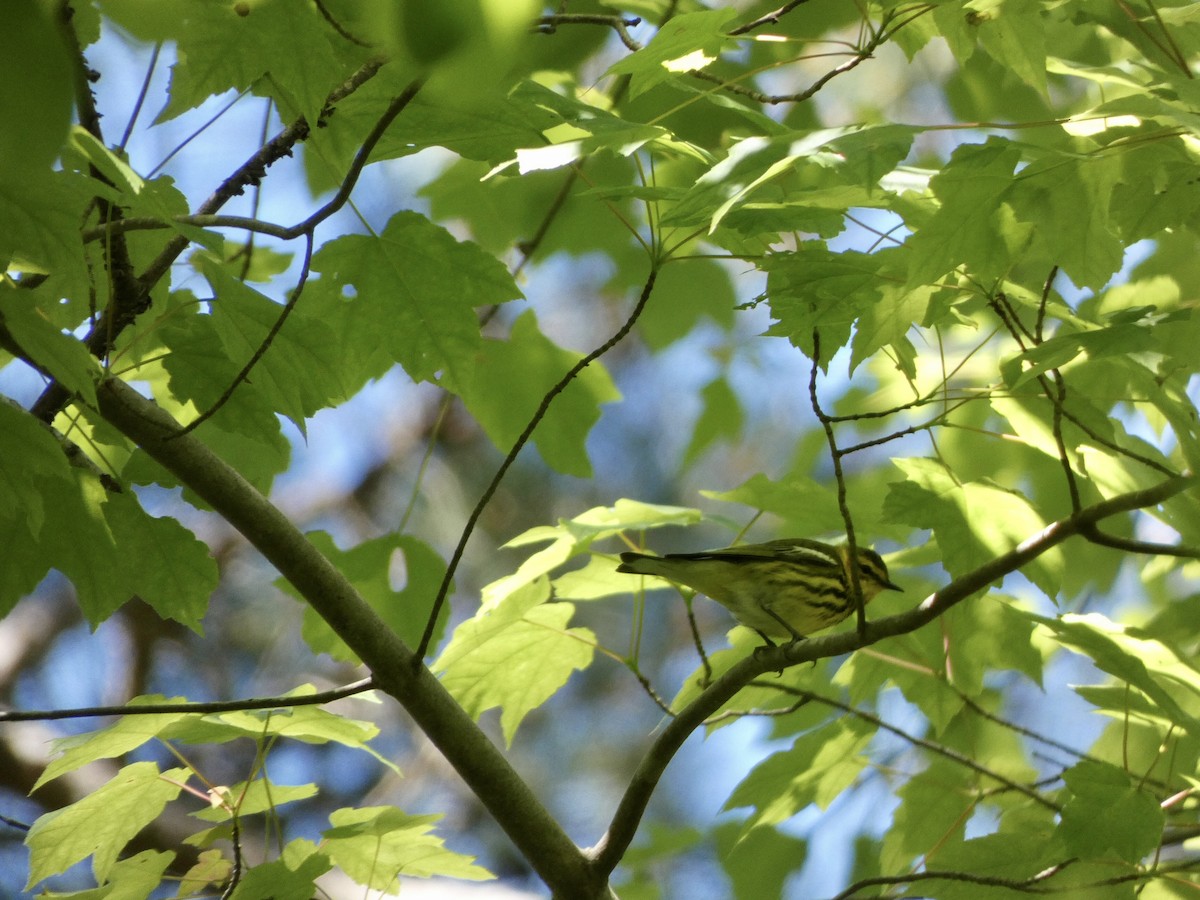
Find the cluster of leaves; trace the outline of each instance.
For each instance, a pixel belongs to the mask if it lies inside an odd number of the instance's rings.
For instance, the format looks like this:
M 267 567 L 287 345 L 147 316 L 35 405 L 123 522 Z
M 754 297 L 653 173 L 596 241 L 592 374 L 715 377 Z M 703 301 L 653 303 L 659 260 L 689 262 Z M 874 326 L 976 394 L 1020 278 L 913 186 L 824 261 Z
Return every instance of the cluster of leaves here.
M 1195 889 L 1194 860 L 1179 845 L 1195 832 L 1200 632 L 1180 561 L 1200 557 L 1200 505 L 1189 476 L 1200 460 L 1196 403 L 1200 123 L 1193 71 L 1200 58 L 1200 16 L 1192 5 L 1013 0 L 719 5 L 643 2 L 541 12 L 535 3 L 226 0 L 37 4 L 11 10 L 1 67 L 3 120 L 27 122 L 28 141 L 0 140 L 0 349 L 46 379 L 36 401 L 0 403 L 0 612 L 7 613 L 54 569 L 71 581 L 87 621 L 99 624 L 136 596 L 163 616 L 198 630 L 221 578 L 208 546 L 177 519 L 145 511 L 147 488 L 181 488 L 184 502 L 220 514 L 280 571 L 280 587 L 307 605 L 303 633 L 314 651 L 365 665 L 453 764 L 544 881 L 561 896 L 601 896 L 620 863 L 628 896 L 651 896 L 656 867 L 689 842 L 668 834 L 627 855 L 659 778 L 689 733 L 764 714 L 788 747 L 761 759 L 725 803 L 745 816 L 695 837 L 717 841 L 736 889 L 760 897 L 803 864 L 803 844 L 777 829 L 805 810 L 885 781 L 899 805 L 857 849 L 852 887 L 948 897 L 1054 891 L 1117 897 Z M 658 351 L 716 322 L 729 360 L 752 356 L 738 336 L 733 272 L 744 309 L 762 305 L 808 373 L 791 384 L 764 371 L 758 391 L 802 396 L 820 427 L 780 474 L 760 472 L 708 495 L 786 533 L 894 542 L 907 595 L 875 601 L 870 626 L 752 654 L 753 635 L 732 631 L 730 649 L 707 654 L 671 700 L 661 699 L 656 669 L 577 619 L 644 586 L 614 571 L 613 549 L 658 528 L 729 522 L 697 510 L 621 500 L 519 536 L 511 547 L 548 544 L 491 586 L 447 637 L 447 593 L 480 515 L 518 453 L 531 442 L 551 469 L 590 477 L 589 433 L 618 394 L 604 357 L 633 334 Z M 29 831 L 31 886 L 88 858 L 104 895 L 149 897 L 175 859 L 168 851 L 121 855 L 140 829 L 183 794 L 210 798 L 182 894 L 226 884 L 235 898 L 306 896 L 331 866 L 378 890 L 404 875 L 488 876 L 429 833 L 433 819 L 378 807 L 336 810 L 319 842 L 294 836 L 269 860 L 244 859 L 239 821 L 311 795 L 314 787 L 272 784 L 262 761 L 281 738 L 367 748 L 374 728 L 279 697 L 271 712 L 197 710 L 146 697 L 113 727 L 65 744 L 40 781 L 159 742 L 179 754 L 179 768 L 132 761 L 89 796 L 39 819 Z M 341 550 L 328 533 L 301 534 L 265 496 L 290 459 L 283 419 L 298 428 L 395 368 L 454 399 L 505 457 L 447 560 L 430 537 L 398 530 Z M 579 850 L 473 721 L 496 707 L 505 742 L 573 676 L 607 663 L 666 713 L 597 848 Z M 170 48 L 175 60 L 159 127 L 230 91 L 263 99 L 280 126 L 199 203 L 100 130 L 83 55 L 110 28 Z M 611 262 L 610 294 L 635 296 L 587 356 L 553 342 L 517 284 L 550 258 L 591 254 Z M 1085 657 L 1108 677 L 1077 692 L 1111 721 L 1091 747 L 1010 721 L 1005 696 L 1020 681 L 1041 684 L 1064 651 Z M 431 147 L 445 163 L 420 189 L 430 214 L 404 209 L 350 233 L 327 234 L 369 164 L 404 165 Z M 309 191 L 333 195 L 290 226 L 224 211 L 243 192 L 268 191 L 282 159 L 300 149 Z M 939 71 L 943 120 L 916 125 L 861 98 L 871 71 L 910 73 Z M 686 460 L 739 433 L 745 413 L 728 366 L 705 389 Z M 220 743 L 251 737 L 258 762 L 240 785 L 201 788 L 179 745 Z M 1079 606 L 1132 583 L 1140 601 L 1124 622 Z M 395 592 L 386 571 L 399 551 L 408 586 Z M 828 96 L 856 114 L 821 112 Z M 906 700 L 903 724 L 884 714 Z
M 30 883 L 38 882 L 90 857 L 97 882 L 143 897 L 156 887 L 175 857 L 171 852 L 150 850 L 123 856 L 126 846 L 184 791 L 205 801 L 205 807 L 192 815 L 203 825 L 187 842 L 200 850 L 197 862 L 181 877 L 180 896 L 199 894 L 228 882 L 236 861 L 212 846 L 219 840 L 237 839 L 239 819 L 263 815 L 277 817 L 280 809 L 316 794 L 317 784 L 283 785 L 271 782 L 260 764 L 243 784 L 205 786 L 201 791 L 187 784 L 197 776 L 195 766 L 179 753 L 181 767 L 161 771 L 154 762 L 142 761 L 123 766 L 109 781 L 75 804 L 41 817 L 29 832 Z M 309 896 L 315 879 L 336 865 L 362 884 L 383 891 L 394 885 L 398 875 L 425 877 L 435 873 L 476 880 L 490 877 L 486 871 L 443 847 L 441 840 L 429 833 L 438 816 L 409 816 L 392 807 L 343 809 L 334 813 L 319 845 L 298 837 L 281 846 L 278 859 L 253 868 L 244 876 L 239 889 L 244 896 Z M 383 765 L 393 765 L 370 749 L 368 742 L 379 732 L 375 726 L 307 706 L 257 713 L 243 710 L 203 715 L 173 711 L 152 713 L 149 708 L 178 707 L 184 698 L 140 697 L 129 706 L 145 710 L 106 729 L 60 743 L 61 754 L 43 771 L 38 786 L 98 760 L 127 756 L 152 740 L 178 745 L 217 744 L 248 738 L 258 743 L 263 764 L 271 745 L 283 739 L 314 743 L 337 743 L 375 756 Z M 290 699 L 304 703 L 312 690 L 299 690 Z

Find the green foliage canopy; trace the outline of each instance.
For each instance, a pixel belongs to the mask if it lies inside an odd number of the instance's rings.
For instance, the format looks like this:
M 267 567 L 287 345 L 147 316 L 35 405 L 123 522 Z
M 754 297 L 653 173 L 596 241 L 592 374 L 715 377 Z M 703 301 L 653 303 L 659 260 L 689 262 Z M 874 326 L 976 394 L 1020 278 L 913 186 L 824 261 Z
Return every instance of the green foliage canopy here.
M 377 891 L 408 877 L 491 878 L 487 868 L 432 834 L 439 817 L 363 802 L 334 809 L 321 829 L 290 833 L 286 810 L 319 790 L 272 780 L 267 763 L 281 745 L 341 745 L 399 772 L 372 724 L 316 707 L 372 688 L 395 699 L 500 826 L 530 869 L 559 897 L 655 896 L 662 869 L 699 842 L 718 847 L 735 893 L 762 897 L 759 870 L 777 895 L 804 862 L 805 843 L 787 829 L 801 815 L 882 782 L 895 810 L 863 831 L 842 896 L 1183 896 L 1200 878 L 1192 852 L 1200 720 L 1196 559 L 1200 557 L 1200 417 L 1197 412 L 1200 191 L 1200 14 L 1193 3 L 979 0 L 711 4 L 661 1 L 556 5 L 504 2 L 23 0 L 0 12 L 0 262 L 0 534 L 0 615 L 36 602 L 50 572 L 63 575 L 92 627 L 143 600 L 161 618 L 200 632 L 230 575 L 201 522 L 223 521 L 271 565 L 283 591 L 304 604 L 302 633 L 311 650 L 370 673 L 343 690 L 199 706 L 155 696 L 131 698 L 117 722 L 63 741 L 37 786 L 115 759 L 106 783 L 42 816 L 27 830 L 29 888 L 88 860 L 97 887 L 77 896 L 149 897 L 172 872 L 183 896 L 309 897 L 331 869 Z M 447 538 L 438 516 L 393 516 L 386 529 L 350 542 L 289 515 L 267 496 L 291 462 L 288 434 L 396 372 L 440 397 L 429 455 L 459 414 L 494 447 L 476 504 Z M 640 605 L 646 583 L 614 571 L 617 550 L 657 542 L 733 541 L 749 529 L 877 545 L 906 589 L 830 635 L 767 649 L 741 628 L 715 653 L 699 606 Z M 607 829 L 582 850 L 513 760 L 527 731 L 583 678 L 613 680 L 666 722 L 639 737 L 634 774 L 619 777 Z M 679 414 L 672 378 L 634 380 L 639 360 L 705 342 L 712 372 L 687 400 L 699 410 L 671 465 L 689 493 L 678 507 L 610 496 L 591 508 L 562 485 L 594 476 L 605 454 L 596 426 L 620 401 L 649 403 L 663 423 L 636 438 L 661 451 Z M 726 818 L 693 830 L 642 826 L 659 781 L 688 735 L 765 715 L 779 749 L 761 754 L 725 801 Z M 451 591 L 472 563 L 465 550 L 531 444 L 560 511 L 507 541 L 525 560 L 475 592 Z M 245 157 L 192 192 L 183 161 L 146 163 L 162 130 L 203 120 L 224 96 L 263 108 L 263 139 L 243 138 Z M 88 67 L 118 40 L 173 60 L 158 118 L 147 124 L 138 100 L 123 138 L 104 130 Z M 1071 655 L 1095 666 L 1076 694 L 1107 722 L 1089 748 L 1073 735 L 1022 725 L 1013 700 L 1023 685 L 1052 686 Z M 193 855 L 130 846 L 141 829 L 190 799 Z M 190 748 L 252 741 L 253 762 L 233 786 L 211 783 Z M 416 184 L 418 197 L 376 219 L 361 186 L 383 171 Z M 771 455 L 762 410 L 795 399 L 810 420 Z M 583 350 L 558 337 L 548 293 L 586 324 Z M 277 840 L 250 851 L 243 830 L 261 819 L 278 825 Z M 697 656 L 682 686 L 661 659 L 681 647 Z M 602 259 L 601 288 L 554 273 Z M 284 225 L 259 209 L 291 177 Z M 413 464 L 414 496 L 438 505 L 424 461 Z M 673 642 L 643 652 L 641 640 L 668 616 Z M 0 720 L 53 718 L 47 711 L 12 711 Z M 171 747 L 172 765 L 136 755 Z M 487 737 L 496 709 L 502 748 Z

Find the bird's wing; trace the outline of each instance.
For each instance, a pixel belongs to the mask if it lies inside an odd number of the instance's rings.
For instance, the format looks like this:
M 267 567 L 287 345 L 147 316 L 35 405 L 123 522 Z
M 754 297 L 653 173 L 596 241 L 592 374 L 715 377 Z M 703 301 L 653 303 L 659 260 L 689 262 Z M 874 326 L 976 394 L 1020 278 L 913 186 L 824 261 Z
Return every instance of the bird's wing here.
M 742 560 L 802 558 L 823 562 L 841 564 L 835 548 L 821 542 L 798 538 L 785 538 L 761 543 L 738 545 L 726 548 L 691 553 L 669 554 L 666 558 L 675 559 L 706 559 L 723 560 L 733 562 Z

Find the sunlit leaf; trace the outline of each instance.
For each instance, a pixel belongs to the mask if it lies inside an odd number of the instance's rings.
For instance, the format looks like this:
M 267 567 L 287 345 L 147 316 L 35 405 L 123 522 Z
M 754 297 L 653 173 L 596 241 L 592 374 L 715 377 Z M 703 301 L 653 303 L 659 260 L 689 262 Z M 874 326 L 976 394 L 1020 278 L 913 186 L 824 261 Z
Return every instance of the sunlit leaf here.
M 574 608 L 570 603 L 548 603 L 548 583 L 542 579 L 507 596 L 504 600 L 460 625 L 432 668 L 447 689 L 474 717 L 493 707 L 501 707 L 501 725 L 506 740 L 510 745 L 518 726 L 528 713 L 540 706 L 563 686 L 572 672 L 590 664 L 596 639 L 588 629 L 567 627 Z
M 89 857 L 93 858 L 93 869 L 99 879 L 106 879 L 124 848 L 144 827 L 158 817 L 165 805 L 179 794 L 190 773 L 185 769 L 172 769 L 160 773 L 155 763 L 137 762 L 123 768 L 104 785 L 77 802 L 39 818 L 27 835 L 26 842 L 30 849 L 30 873 L 27 888 Z
M 441 817 L 408 815 L 392 807 L 369 808 L 336 810 L 330 817 L 331 827 L 325 831 L 322 847 L 332 861 L 360 884 L 378 890 L 387 890 L 397 887 L 400 876 L 423 877 L 439 875 L 476 881 L 492 879 L 493 875 L 474 863 L 473 858 L 446 849 L 441 838 L 431 834 L 434 823 Z

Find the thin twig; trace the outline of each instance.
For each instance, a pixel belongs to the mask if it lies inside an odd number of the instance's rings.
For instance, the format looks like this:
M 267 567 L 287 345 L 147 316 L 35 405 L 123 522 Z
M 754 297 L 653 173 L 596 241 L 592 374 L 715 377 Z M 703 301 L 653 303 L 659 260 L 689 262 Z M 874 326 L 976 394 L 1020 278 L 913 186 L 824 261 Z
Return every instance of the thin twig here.
M 1028 786 L 1015 781 L 978 763 L 969 757 L 953 749 L 910 733 L 885 721 L 873 714 L 817 693 L 769 682 L 755 680 L 750 682 L 750 686 L 770 687 L 808 701 L 815 701 L 837 709 L 846 714 L 855 716 L 879 729 L 890 732 L 910 743 L 934 753 L 996 781 L 1007 788 L 1022 794 L 1039 804 L 1057 813 L 1061 811 L 1061 807 Z
M 1093 543 L 1132 553 L 1193 559 L 1200 559 L 1200 548 L 1182 545 L 1173 545 L 1120 537 L 1106 533 L 1094 526 L 1081 531 L 1081 534 Z
M 1155 4 L 1154 0 L 1146 0 L 1148 5 L 1155 20 L 1163 32 L 1164 39 L 1170 50 L 1169 54 L 1182 73 L 1189 79 L 1194 79 L 1195 76 L 1185 54 L 1181 50 Z
M 374 148 L 392 122 L 415 97 L 421 86 L 420 81 L 413 81 L 390 104 L 359 148 L 339 189 L 331 200 L 302 222 L 287 231 L 287 237 L 303 235 L 306 240 L 304 257 L 298 283 L 267 335 L 238 374 L 214 404 L 185 426 L 175 437 L 189 433 L 210 418 L 226 404 L 240 384 L 244 383 L 250 372 L 267 351 L 299 300 L 309 275 L 314 243 L 313 232 L 318 224 L 331 215 L 347 202 L 361 172 Z
M 1163 27 L 1165 41 L 1156 36 L 1141 22 L 1141 18 L 1134 12 L 1125 0 L 1117 0 L 1117 4 L 1126 14 L 1135 29 L 1142 33 L 1144 37 L 1185 73 L 1189 78 L 1193 77 L 1187 59 L 1181 55 L 1178 48 L 1157 11 L 1151 4 L 1154 17 L 1157 23 Z
M 1071 858 L 1055 864 L 1026 879 L 1007 879 L 996 876 L 979 875 L 956 870 L 941 871 L 931 870 L 899 876 L 876 876 L 860 880 L 836 895 L 830 900 L 847 900 L 866 888 L 881 885 L 898 885 L 924 881 L 952 881 L 1006 888 L 1023 893 L 1039 895 L 1066 894 L 1073 896 L 1085 896 L 1087 892 L 1110 886 L 1153 880 L 1177 872 L 1195 871 L 1200 865 L 1200 861 L 1190 859 L 1150 869 L 1138 869 L 1112 877 L 1084 882 L 1074 882 L 1057 887 L 1039 885 L 1080 860 Z
M 1066 419 L 1079 428 L 1092 440 L 1120 455 L 1141 463 L 1164 475 L 1175 477 L 1178 473 L 1157 461 L 1105 438 L 1065 407 L 1065 389 L 1052 391 L 1047 376 L 1039 374 L 1037 380 L 1044 394 L 1055 408 L 1055 415 Z M 1042 325 L 1041 313 L 1033 333 L 1028 332 L 1016 317 L 1004 294 L 999 292 L 987 298 L 989 305 L 1023 351 L 1028 349 L 1025 342 L 1026 338 L 1038 343 L 1036 336 L 1041 333 Z M 1043 303 L 1049 289 L 1050 279 L 1048 279 L 1043 294 Z M 1065 445 L 1060 445 L 1060 456 L 1065 457 Z M 1070 482 L 1074 477 L 1073 471 L 1068 477 Z
M 889 433 L 883 436 L 866 440 L 855 444 L 849 445 L 841 449 L 841 454 L 847 456 L 868 448 L 885 444 L 906 436 L 930 430 L 939 425 L 944 423 L 948 415 L 955 410 L 977 399 L 984 398 L 966 397 L 947 407 L 937 416 L 920 424 L 903 428 Z M 853 421 L 855 416 L 831 417 L 831 422 L 837 418 Z
M 375 685 L 371 678 L 365 678 L 338 688 L 303 696 L 283 696 L 207 702 L 168 702 L 133 705 L 112 705 L 53 710 L 24 710 L 0 711 L 0 722 L 47 721 L 94 717 L 164 714 L 203 714 L 262 709 L 277 709 L 313 705 L 321 705 L 374 689 Z
M 545 395 L 528 423 L 498 468 L 467 520 L 450 560 L 431 609 L 422 638 L 414 655 L 414 665 L 422 665 L 429 648 L 440 612 L 446 600 L 450 584 L 461 560 L 467 544 L 482 514 L 505 475 L 544 417 L 554 399 L 592 362 L 605 354 L 631 331 L 648 302 L 657 278 L 657 267 L 653 267 L 648 277 L 636 305 L 624 323 L 608 340 L 578 361 Z
M 654 688 L 647 676 L 642 673 L 631 665 L 627 666 L 646 693 L 659 709 L 668 717 L 673 717 L 674 713 L 669 703 L 660 696 Z
M 78 118 L 81 126 L 103 146 L 105 142 L 100 123 L 101 115 L 96 106 L 92 86 L 94 79 L 100 77 L 89 66 L 73 22 L 75 11 L 68 0 L 62 0 L 58 7 L 58 28 L 69 53 L 72 68 L 71 72 Z M 119 236 L 105 243 L 103 273 L 107 278 L 110 307 L 116 298 L 136 289 L 137 285 L 131 260 L 125 240 Z M 93 200 L 103 222 L 118 221 L 124 215 L 118 206 L 98 194 Z M 89 176 L 112 188 L 111 183 L 95 165 L 89 165 Z M 93 285 L 91 314 L 95 314 L 95 289 Z M 48 423 L 53 418 L 44 418 Z
M 16 830 L 27 832 L 31 830 L 32 826 L 26 823 L 5 815 L 0 815 L 0 823 Z
M 885 16 L 878 29 L 865 44 L 858 48 L 850 59 L 831 69 L 815 81 L 806 89 L 797 93 L 776 95 L 768 94 L 731 82 L 719 76 L 700 69 L 692 70 L 688 74 L 695 78 L 720 85 L 723 89 L 765 105 L 776 105 L 784 103 L 801 103 L 811 98 L 835 78 L 852 70 L 868 59 L 872 58 L 874 52 L 906 22 L 896 26 L 889 32 L 887 27 L 895 16 L 890 14 Z
M 213 113 L 208 119 L 196 126 L 193 130 L 174 145 L 145 176 L 145 180 L 153 179 L 179 154 L 201 135 L 222 118 L 236 105 L 252 92 L 248 87 L 241 91 Z
M 809 381 L 810 406 L 821 423 L 826 436 L 837 487 L 838 506 L 846 529 L 847 546 L 845 567 L 850 580 L 850 589 L 855 600 L 857 629 L 861 635 L 866 628 L 865 603 L 862 593 L 856 539 L 852 518 L 849 512 L 844 472 L 841 463 L 843 452 L 839 450 L 831 421 L 822 409 L 817 392 L 817 377 L 820 366 L 820 329 L 814 328 L 812 333 L 813 349 Z
M 144 104 L 152 78 L 155 73 L 162 45 L 161 41 L 155 44 L 147 68 L 143 81 L 118 147 L 122 152 L 126 147 L 131 137 Z
M 231 260 L 241 256 L 243 260 L 239 277 L 239 281 L 246 281 L 248 277 L 252 266 L 255 249 L 255 234 L 251 231 L 243 245 L 233 256 Z M 274 111 L 274 101 L 268 101 L 264 108 L 259 141 L 260 145 L 266 142 L 272 115 Z M 250 212 L 252 217 L 257 218 L 260 210 L 263 192 L 261 183 L 253 186 Z
M 1002 887 L 1026 893 L 1042 894 L 1053 892 L 1036 886 L 1079 860 L 1072 858 L 1061 862 L 1025 879 L 1010 879 L 997 876 L 980 875 L 956 870 L 930 870 L 895 876 L 874 876 L 859 880 L 834 896 L 831 900 L 847 900 L 866 888 L 884 885 L 900 885 L 928 881 L 954 881 L 993 887 Z
M 168 221 L 147 217 L 131 218 L 115 224 L 110 228 L 96 228 L 83 232 L 85 242 L 97 239 L 105 234 L 136 230 L 163 229 L 173 223 L 201 227 L 224 227 L 241 229 L 286 240 L 292 240 L 310 233 L 322 222 L 339 210 L 348 200 L 371 153 L 390 125 L 415 97 L 421 86 L 421 81 L 413 81 L 389 105 L 359 148 L 335 195 L 325 205 L 300 222 L 287 227 L 244 216 L 224 216 L 206 213 L 178 216 Z
M 1054 281 L 1060 268 L 1054 264 L 1044 283 L 1038 306 L 1035 324 L 1034 335 L 1037 342 L 1041 343 L 1044 339 L 1044 327 L 1047 308 Z
M 266 335 L 249 359 L 215 402 L 175 434 L 172 439 L 178 438 L 194 430 L 218 412 L 232 397 L 237 388 L 246 381 L 251 371 L 269 349 L 298 302 L 309 277 L 313 248 L 313 238 L 310 232 L 306 234 L 305 251 L 300 275 L 296 286 Z
M 346 175 L 333 198 L 302 222 L 292 227 L 289 231 L 293 237 L 309 232 L 343 206 L 348 200 L 371 153 L 388 128 L 404 109 L 410 104 L 422 87 L 423 83 L 419 78 L 408 84 L 398 96 L 393 99 L 363 142 L 356 153 Z
M 960 700 L 978 715 L 1000 726 L 1064 753 L 1076 759 L 1097 762 L 1096 758 L 1089 755 L 1009 720 L 989 711 L 975 700 L 953 685 L 947 683 L 947 686 L 957 694 Z
M 704 670 L 704 685 L 711 683 L 713 672 L 711 661 L 705 649 L 695 616 L 692 598 L 685 598 L 686 615 L 693 644 L 701 661 L 701 665 Z
M 372 49 L 377 45 L 360 38 L 353 34 L 340 23 L 331 13 L 327 8 L 323 0 L 314 0 L 316 6 L 320 14 L 335 31 L 344 39 L 351 43 L 363 48 Z
M 736 36 L 748 33 L 765 25 L 776 25 L 782 17 L 809 0 L 790 0 L 782 6 L 756 19 L 735 28 L 728 33 L 732 36 Z

